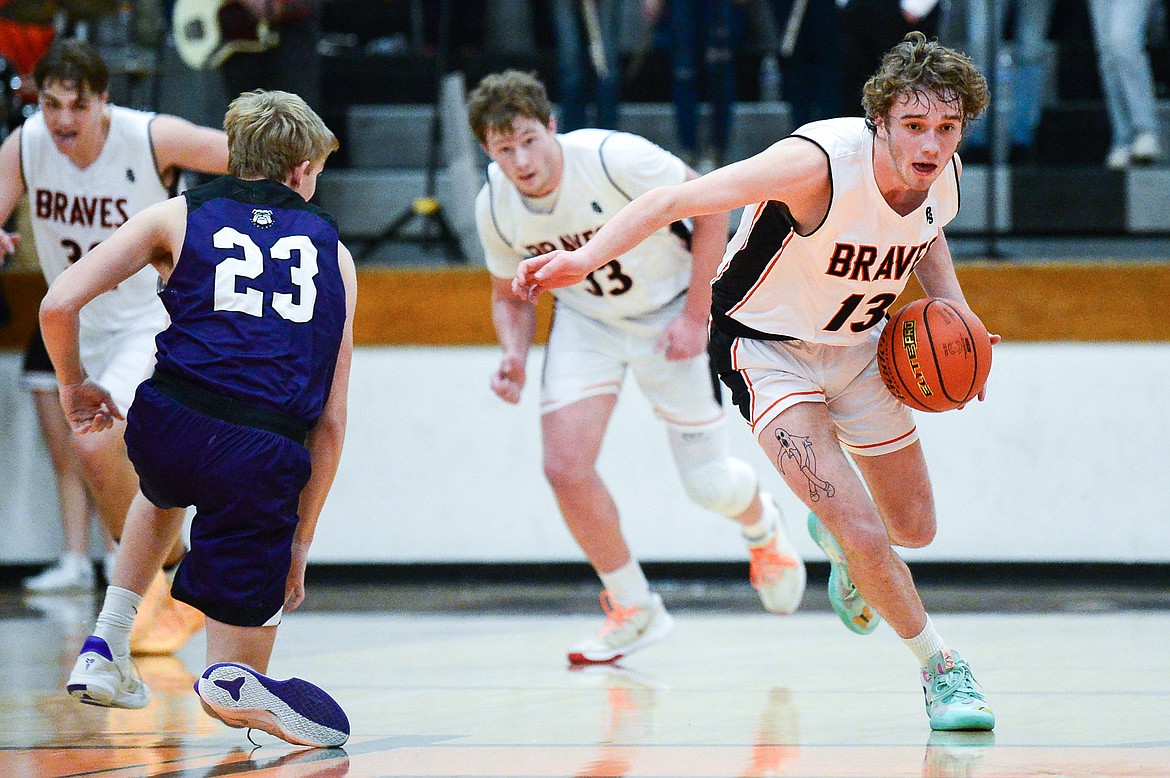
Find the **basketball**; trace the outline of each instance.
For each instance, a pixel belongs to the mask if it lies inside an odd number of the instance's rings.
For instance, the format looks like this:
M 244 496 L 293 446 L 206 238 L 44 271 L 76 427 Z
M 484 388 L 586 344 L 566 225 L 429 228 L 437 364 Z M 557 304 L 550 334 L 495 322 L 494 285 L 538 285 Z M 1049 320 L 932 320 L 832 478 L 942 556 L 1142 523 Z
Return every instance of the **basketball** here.
M 891 393 L 911 409 L 932 412 L 942 412 L 954 409 L 976 397 L 982 389 L 990 372 L 992 351 L 989 335 L 981 321 L 969 310 L 943 298 L 926 298 L 914 301 L 894 313 L 880 337 L 878 348 L 878 364 L 881 377 Z

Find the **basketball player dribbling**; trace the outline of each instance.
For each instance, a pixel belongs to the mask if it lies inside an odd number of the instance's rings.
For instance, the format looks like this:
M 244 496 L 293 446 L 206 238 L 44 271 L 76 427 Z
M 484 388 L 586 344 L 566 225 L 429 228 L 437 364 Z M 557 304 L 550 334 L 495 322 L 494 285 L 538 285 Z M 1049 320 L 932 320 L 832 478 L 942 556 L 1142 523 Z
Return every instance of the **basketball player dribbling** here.
M 919 660 L 930 725 L 933 730 L 991 730 L 996 720 L 965 662 L 941 637 L 925 611 L 907 567 L 891 546 L 923 547 L 933 540 L 937 526 L 931 485 L 912 415 L 884 388 L 876 363 L 876 346 L 888 309 L 914 272 L 927 294 L 965 303 L 942 228 L 957 214 L 960 161 L 955 154 L 966 122 L 979 116 L 989 101 L 986 81 L 968 58 L 914 32 L 888 52 L 864 91 L 865 118 L 841 118 L 810 123 L 756 156 L 679 185 L 655 189 L 634 200 L 577 251 L 556 251 L 520 263 L 513 289 L 534 299 L 540 292 L 576 283 L 586 274 L 632 248 L 658 228 L 682 218 L 747 206 L 714 282 L 709 348 L 712 360 L 757 439 L 787 483 L 810 509 L 809 530 L 831 561 L 829 597 L 845 626 L 866 635 L 884 618 Z M 862 477 L 857 478 L 842 449 L 848 451 Z

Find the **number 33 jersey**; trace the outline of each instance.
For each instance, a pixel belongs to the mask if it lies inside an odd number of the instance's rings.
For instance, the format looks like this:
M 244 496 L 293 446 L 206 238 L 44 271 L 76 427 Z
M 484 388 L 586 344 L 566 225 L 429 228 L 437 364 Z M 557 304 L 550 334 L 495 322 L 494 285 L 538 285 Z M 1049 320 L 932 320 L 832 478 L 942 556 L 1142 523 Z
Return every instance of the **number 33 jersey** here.
M 338 232 L 334 217 L 308 203 L 289 187 L 269 180 L 248 181 L 226 176 L 185 192 L 188 210 L 183 249 L 161 294 L 172 324 L 157 337 L 158 368 L 223 396 L 253 405 L 277 410 L 313 425 L 322 412 L 331 384 L 345 324 L 346 295 L 338 263 Z
M 489 165 L 487 180 L 476 201 L 476 222 L 488 269 L 495 277 L 512 278 L 521 260 L 558 249 L 572 250 L 585 244 L 612 216 L 632 199 L 657 186 L 679 184 L 685 180 L 686 168 L 680 159 L 640 136 L 606 130 L 584 129 L 557 136 L 563 153 L 562 177 L 555 193 L 538 201 L 522 196 L 495 163 Z M 691 256 L 683 237 L 664 227 L 634 249 L 597 270 L 579 284 L 554 291 L 558 303 L 593 319 L 616 323 L 655 312 L 685 292 L 690 286 Z
M 157 171 L 148 128 L 155 114 L 110 105 L 110 126 L 99 158 L 82 170 L 56 148 L 41 113 L 36 113 L 22 125 L 20 141 L 22 172 L 28 192 L 30 211 L 39 263 L 49 283 L 137 212 L 171 197 Z M 165 314 L 157 298 L 158 273 L 148 266 L 85 306 L 80 315 L 83 336 L 144 328 L 160 330 L 165 326 Z
M 884 320 L 886 311 L 906 285 L 915 267 L 959 209 L 958 174 L 952 159 L 931 186 L 919 207 L 903 216 L 893 210 L 878 189 L 873 168 L 874 137 L 860 117 L 817 121 L 798 128 L 793 135 L 815 144 L 826 154 L 831 181 L 831 200 L 825 220 L 808 235 L 796 234 L 786 208 L 777 200 L 748 206 L 713 283 L 713 324 L 727 334 L 758 339 L 785 337 L 830 345 L 850 345 L 865 341 L 868 332 Z

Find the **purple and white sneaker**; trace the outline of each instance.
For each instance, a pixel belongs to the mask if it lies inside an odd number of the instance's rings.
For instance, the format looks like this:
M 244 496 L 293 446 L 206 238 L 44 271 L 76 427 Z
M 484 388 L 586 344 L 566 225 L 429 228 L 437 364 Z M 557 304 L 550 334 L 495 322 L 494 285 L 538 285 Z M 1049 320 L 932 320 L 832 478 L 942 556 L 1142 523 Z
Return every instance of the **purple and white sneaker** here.
M 148 704 L 150 697 L 149 690 L 138 675 L 135 667 L 129 656 L 115 657 L 106 641 L 99 637 L 91 635 L 84 643 L 66 685 L 67 692 L 81 703 L 98 706 L 131 709 L 140 709 Z
M 259 729 L 293 744 L 317 747 L 339 747 L 347 741 L 350 731 L 348 718 L 338 703 L 322 689 L 302 679 L 292 678 L 283 681 L 272 679 L 242 664 L 226 662 L 209 666 L 195 685 L 196 693 L 217 718 L 232 727 Z

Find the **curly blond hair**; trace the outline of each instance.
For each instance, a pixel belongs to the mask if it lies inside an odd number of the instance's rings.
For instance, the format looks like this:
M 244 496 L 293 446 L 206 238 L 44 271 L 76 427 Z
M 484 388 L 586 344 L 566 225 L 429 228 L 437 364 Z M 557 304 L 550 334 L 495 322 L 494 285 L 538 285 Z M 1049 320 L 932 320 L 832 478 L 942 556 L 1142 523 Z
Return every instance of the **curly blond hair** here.
M 885 118 L 896 103 L 906 97 L 936 97 L 948 104 L 958 104 L 964 124 L 977 118 L 986 108 L 990 101 L 987 81 L 967 55 L 928 38 L 921 32 L 913 31 L 884 55 L 879 70 L 864 84 L 862 104 L 866 113 L 866 122 L 872 131 L 876 129 L 875 120 L 879 116 Z

